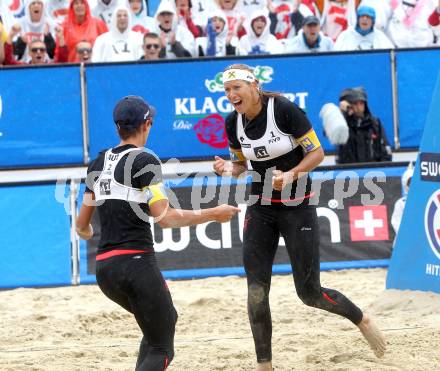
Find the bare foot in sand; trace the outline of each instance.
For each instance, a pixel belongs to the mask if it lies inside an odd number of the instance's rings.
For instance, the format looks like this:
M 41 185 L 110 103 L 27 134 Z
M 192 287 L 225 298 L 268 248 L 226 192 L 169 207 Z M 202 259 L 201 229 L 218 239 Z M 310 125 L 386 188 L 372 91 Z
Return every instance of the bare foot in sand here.
M 256 371 L 273 371 L 272 364 L 269 360 L 269 362 L 258 363 L 257 366 Z
M 374 322 L 368 315 L 364 314 L 362 321 L 358 324 L 358 328 L 359 328 L 362 334 L 367 341 L 377 357 L 380 358 L 384 355 L 386 348 L 386 343 L 383 335 L 379 328 L 378 328 Z

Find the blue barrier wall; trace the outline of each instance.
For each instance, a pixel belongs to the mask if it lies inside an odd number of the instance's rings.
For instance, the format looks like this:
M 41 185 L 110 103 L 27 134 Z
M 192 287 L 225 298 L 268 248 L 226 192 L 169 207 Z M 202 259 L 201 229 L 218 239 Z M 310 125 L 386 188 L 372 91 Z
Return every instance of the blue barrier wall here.
M 162 158 L 190 158 L 211 157 L 217 154 L 228 154 L 228 148 L 224 126 L 224 119 L 232 109 L 225 96 L 222 85 L 218 80 L 224 68 L 237 60 L 227 59 L 225 60 L 199 60 L 188 63 L 137 64 L 123 65 L 94 65 L 87 68 L 87 83 L 90 135 L 90 151 L 93 158 L 99 151 L 110 146 L 117 141 L 111 109 L 120 97 L 130 94 L 141 95 L 157 108 L 158 112 L 148 146 Z M 323 104 L 330 102 L 338 103 L 339 94 L 345 87 L 364 86 L 369 93 L 369 103 L 371 111 L 382 119 L 389 139 L 393 139 L 391 72 L 389 53 L 370 53 L 361 56 L 357 54 L 343 54 L 299 56 L 294 58 L 287 56 L 266 58 L 244 59 L 238 61 L 257 68 L 257 76 L 263 84 L 265 90 L 280 91 L 306 111 L 325 149 L 334 150 L 323 134 L 319 112 Z M 376 92 L 380 85 L 380 94 Z
M 0 259 L 0 288 L 25 286 L 66 285 L 71 283 L 70 221 L 62 204 L 55 202 L 55 185 L 33 185 L 31 186 L 22 186 L 0 187 L 0 234 L 1 238 Z
M 433 95 L 436 81 L 436 77 L 440 72 L 440 49 L 435 50 L 419 50 L 400 51 L 396 54 L 399 107 L 400 139 L 403 147 L 419 147 L 429 108 Z
M 112 117 L 112 108 L 117 99 L 126 94 L 141 94 L 157 106 L 158 114 L 149 145 L 162 158 L 198 159 L 227 154 L 227 144 L 223 124 L 224 118 L 231 108 L 226 99 L 219 79 L 221 71 L 230 63 L 243 62 L 257 68 L 257 76 L 267 90 L 280 91 L 306 110 L 327 152 L 334 149 L 323 136 L 319 112 L 323 104 L 330 102 L 337 103 L 340 91 L 344 88 L 363 85 L 368 92 L 370 109 L 384 124 L 389 141 L 394 144 L 391 78 L 392 73 L 389 52 L 366 52 L 360 53 L 329 54 L 204 60 L 164 61 L 153 63 L 136 63 L 88 65 L 86 69 L 88 93 L 87 97 L 89 120 L 91 157 L 117 140 Z M 79 67 L 70 65 L 33 68 L 3 68 L 0 77 L 0 168 L 84 164 Z M 439 69 L 440 49 L 397 51 L 398 108 L 402 148 L 418 147 L 434 83 L 432 77 Z
M 83 163 L 83 149 L 79 68 L 70 66 L 59 67 L 4 69 L 0 72 L 0 167 L 35 166 L 41 166 Z
M 401 175 L 406 168 L 400 167 L 360 169 L 324 172 L 314 171 L 311 178 L 320 185 L 317 209 L 320 225 L 320 247 L 321 269 L 367 268 L 387 265 L 394 236 L 390 221 L 395 201 L 401 197 Z M 244 274 L 242 266 L 242 231 L 246 207 L 244 202 L 236 191 L 237 182 L 245 186 L 246 181 L 229 180 L 217 177 L 206 176 L 194 178 L 171 178 L 166 180 L 169 190 L 171 200 L 178 200 L 179 207 L 186 209 L 196 207 L 191 202 L 199 199 L 198 195 L 207 195 L 203 197 L 202 208 L 211 207 L 221 203 L 237 203 L 242 212 L 227 223 L 221 224 L 210 222 L 197 226 L 161 230 L 157 225 L 152 225 L 156 255 L 160 269 L 164 272 L 165 277 L 178 279 L 235 274 Z M 81 244 L 81 282 L 95 282 L 95 256 L 101 232 L 99 219 L 94 215 L 92 222 L 95 235 L 90 241 Z M 282 239 L 274 261 L 274 272 L 288 274 L 291 270 Z M 358 185 L 351 196 L 342 191 L 343 180 L 348 177 Z M 361 221 L 366 219 L 370 212 L 376 224 L 372 229 L 373 219 L 366 224 Z M 219 194 L 227 195 L 228 199 L 219 200 Z M 374 183 L 378 187 L 375 191 L 368 185 Z M 378 176 L 387 178 L 378 182 Z M 362 226 L 356 226 L 359 222 Z
M 321 232 L 321 269 L 336 269 L 387 266 L 394 234 L 389 223 L 395 200 L 401 196 L 400 176 L 405 169 L 401 167 L 361 169 L 347 171 L 313 172 L 313 179 L 323 181 L 317 211 L 320 218 Z M 1 238 L 0 259 L 0 288 L 27 286 L 39 286 L 68 285 L 71 281 L 70 219 L 69 214 L 69 184 L 61 183 L 57 185 L 0 186 L 0 232 Z M 162 231 L 157 225 L 153 229 L 158 261 L 168 278 L 183 278 L 244 273 L 241 264 L 241 232 L 245 213 L 243 212 L 230 222 L 221 226 L 217 223 L 209 223 L 203 226 Z M 218 186 L 219 177 L 193 179 L 168 179 L 167 182 L 183 208 L 189 208 L 193 189 L 198 193 L 201 184 Z M 80 241 L 80 283 L 94 283 L 94 251 L 88 242 Z M 372 211 L 374 219 L 383 220 L 383 227 L 374 229 L 373 237 L 353 228 L 354 220 L 362 219 L 359 209 Z M 348 176 L 352 179 L 359 177 L 359 188 L 355 194 L 343 196 L 340 180 L 337 187 L 334 179 L 344 179 Z M 286 252 L 281 243 L 275 262 L 274 272 L 285 273 L 289 271 Z M 384 198 L 378 201 L 379 205 L 362 206 L 362 198 L 375 199 L 371 182 L 376 183 Z M 202 207 L 218 205 L 217 199 L 206 199 Z M 387 182 L 373 180 L 379 173 L 387 176 Z M 81 186 L 77 203 L 81 205 L 84 186 Z M 231 190 L 229 203 L 235 202 L 235 191 Z M 98 226 L 95 230 L 97 240 L 100 232 Z M 344 201 L 338 205 L 334 202 L 340 198 Z M 188 239 L 183 238 L 187 228 Z

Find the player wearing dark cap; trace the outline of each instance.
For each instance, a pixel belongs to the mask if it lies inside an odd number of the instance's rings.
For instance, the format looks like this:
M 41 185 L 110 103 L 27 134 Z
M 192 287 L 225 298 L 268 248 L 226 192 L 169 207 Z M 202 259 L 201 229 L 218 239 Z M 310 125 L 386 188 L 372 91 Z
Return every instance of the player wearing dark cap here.
M 138 96 L 128 96 L 121 99 L 114 108 L 113 117 L 121 141 L 118 146 L 101 152 L 89 166 L 83 203 L 75 225 L 80 238 L 90 239 L 94 233 L 90 223 L 93 212 L 97 208 L 101 225 L 101 237 L 96 258 L 96 276 L 98 285 L 106 296 L 133 314 L 143 334 L 136 366 L 136 371 L 164 371 L 174 357 L 174 337 L 177 314 L 168 288 L 157 265 L 153 247 L 153 240 L 149 216 L 154 217 L 156 222 L 162 227 L 181 227 L 213 221 L 224 222 L 228 221 L 240 210 L 236 207 L 224 205 L 202 210 L 181 210 L 170 207 L 162 181 L 162 175 L 160 161 L 153 153 L 144 148 L 152 126 L 155 109 Z

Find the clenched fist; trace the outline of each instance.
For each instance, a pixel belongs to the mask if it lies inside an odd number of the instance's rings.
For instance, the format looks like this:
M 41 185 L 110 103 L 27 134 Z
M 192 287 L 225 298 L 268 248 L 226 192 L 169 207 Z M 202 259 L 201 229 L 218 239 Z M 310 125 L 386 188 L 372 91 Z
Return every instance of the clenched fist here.
M 273 173 L 272 182 L 272 186 L 274 190 L 281 191 L 286 187 L 286 185 L 293 183 L 293 181 L 297 179 L 296 178 L 294 173 L 290 171 L 285 172 L 278 170 L 274 170 Z
M 231 162 L 223 159 L 218 156 L 215 156 L 215 161 L 213 165 L 214 172 L 219 175 L 222 176 L 231 176 L 232 174 L 233 166 Z

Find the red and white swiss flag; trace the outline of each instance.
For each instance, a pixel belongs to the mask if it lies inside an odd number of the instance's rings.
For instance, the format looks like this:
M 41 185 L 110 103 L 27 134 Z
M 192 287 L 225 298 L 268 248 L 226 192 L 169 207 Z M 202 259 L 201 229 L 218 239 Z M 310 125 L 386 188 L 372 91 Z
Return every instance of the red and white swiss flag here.
M 349 207 L 350 232 L 352 241 L 384 241 L 389 240 L 389 231 L 386 205 L 378 205 L 376 206 L 355 206 Z

